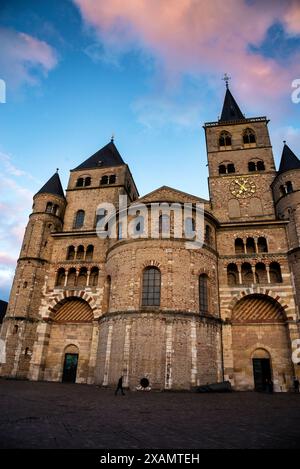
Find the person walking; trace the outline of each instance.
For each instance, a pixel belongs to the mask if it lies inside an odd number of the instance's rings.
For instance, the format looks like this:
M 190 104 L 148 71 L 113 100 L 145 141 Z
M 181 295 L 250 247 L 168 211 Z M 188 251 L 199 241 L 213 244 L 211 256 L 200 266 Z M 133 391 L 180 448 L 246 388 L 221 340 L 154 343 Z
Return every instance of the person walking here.
M 124 395 L 125 395 L 123 388 L 123 376 L 121 376 L 118 381 L 118 383 L 115 393 L 116 396 L 118 392 L 120 390 L 121 390 L 121 394 Z
M 295 393 L 299 393 L 299 381 L 295 376 L 293 384 L 294 386 L 294 391 Z

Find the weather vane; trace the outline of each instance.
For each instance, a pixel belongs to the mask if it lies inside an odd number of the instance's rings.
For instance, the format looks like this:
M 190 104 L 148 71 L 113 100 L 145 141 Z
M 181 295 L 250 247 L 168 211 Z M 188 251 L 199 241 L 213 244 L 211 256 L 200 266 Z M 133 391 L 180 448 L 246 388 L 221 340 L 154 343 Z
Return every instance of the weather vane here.
M 225 73 L 223 78 L 221 79 L 225 81 L 226 87 L 228 90 L 229 80 L 232 78 L 226 74 L 228 73 Z

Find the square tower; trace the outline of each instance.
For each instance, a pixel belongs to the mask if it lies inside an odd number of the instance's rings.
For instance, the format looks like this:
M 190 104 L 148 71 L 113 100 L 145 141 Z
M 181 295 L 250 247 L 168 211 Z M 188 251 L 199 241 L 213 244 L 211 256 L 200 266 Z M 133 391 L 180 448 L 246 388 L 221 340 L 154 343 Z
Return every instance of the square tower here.
M 204 125 L 207 149 L 209 173 L 209 187 L 212 206 L 214 213 L 221 222 L 245 221 L 259 219 L 274 219 L 275 215 L 271 184 L 276 174 L 272 149 L 268 129 L 268 121 L 266 117 L 245 118 L 229 89 L 227 83 L 226 92 L 221 117 L 217 122 L 209 122 Z

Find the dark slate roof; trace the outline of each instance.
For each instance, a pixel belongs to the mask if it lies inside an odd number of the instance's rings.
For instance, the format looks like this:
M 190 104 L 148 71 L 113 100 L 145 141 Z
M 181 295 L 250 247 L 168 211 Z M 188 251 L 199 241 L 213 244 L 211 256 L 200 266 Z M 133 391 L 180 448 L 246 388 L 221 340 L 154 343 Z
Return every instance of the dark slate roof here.
M 106 145 L 74 169 L 75 170 L 87 169 L 91 169 L 101 167 L 107 167 L 123 165 L 125 164 L 113 141 L 111 141 Z
M 3 321 L 3 319 L 5 315 L 8 304 L 6 301 L 0 300 L 0 325 Z
M 218 122 L 234 121 L 238 121 L 246 119 L 245 118 L 240 109 L 229 89 L 227 87 L 226 91 L 221 117 Z
M 279 170 L 279 174 L 287 171 L 296 169 L 300 169 L 300 161 L 298 158 L 292 151 L 288 146 L 287 144 L 284 144 L 281 159 Z
M 58 173 L 56 172 L 46 183 L 35 195 L 45 193 L 57 195 L 64 198 L 64 192 L 61 183 L 60 178 Z

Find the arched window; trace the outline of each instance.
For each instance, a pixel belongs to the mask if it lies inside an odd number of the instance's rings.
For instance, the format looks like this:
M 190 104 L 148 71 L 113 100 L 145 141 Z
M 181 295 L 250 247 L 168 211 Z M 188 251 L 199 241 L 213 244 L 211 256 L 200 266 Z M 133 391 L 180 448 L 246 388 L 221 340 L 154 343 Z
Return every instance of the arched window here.
M 74 246 L 70 246 L 68 247 L 67 256 L 67 260 L 73 260 L 75 257 L 75 250 Z
M 235 239 L 235 253 L 238 254 L 244 254 L 245 252 L 244 246 L 244 242 L 243 239 L 239 238 Z
M 93 257 L 94 247 L 93 245 L 88 245 L 87 247 L 85 259 L 88 261 L 92 260 Z
M 226 166 L 227 165 L 221 164 L 219 167 L 219 174 L 226 174 L 227 171 Z
M 108 183 L 108 177 L 109 176 L 106 175 L 102 176 L 100 181 L 100 185 L 107 185 Z
M 76 187 L 83 187 L 84 183 L 84 181 L 82 177 L 78 178 L 76 183 Z
M 89 282 L 89 286 L 97 286 L 98 284 L 99 271 L 98 267 L 93 267 L 91 270 Z
M 84 186 L 90 186 L 91 184 L 91 177 L 86 177 L 85 179 Z
M 287 191 L 286 193 L 286 189 L 284 185 L 281 185 L 279 189 L 280 189 L 281 196 L 282 196 L 286 195 Z
M 265 165 L 263 161 L 258 161 L 256 167 L 257 165 L 257 171 L 264 171 L 265 169 Z
M 208 304 L 209 300 L 208 295 L 208 278 L 206 274 L 201 274 L 199 277 L 199 305 L 200 313 L 208 313 L 209 309 L 209 305 Z
M 268 252 L 268 248 L 266 238 L 262 237 L 259 237 L 257 242 L 258 250 L 259 253 L 264 253 Z
M 205 239 L 204 237 L 205 244 L 210 245 L 211 245 L 212 239 L 212 231 L 210 226 L 208 225 L 206 225 L 205 228 Z
M 103 311 L 105 312 L 109 310 L 110 301 L 111 285 L 111 277 L 108 275 L 105 282 L 104 293 Z
M 227 163 L 229 164 L 222 163 L 224 164 L 219 165 L 219 174 L 228 174 L 235 173 L 235 167 L 233 163 Z
M 246 244 L 246 248 L 247 254 L 254 254 L 256 252 L 255 243 L 254 239 L 252 237 L 248 237 L 250 238 L 247 238 Z
M 142 306 L 159 306 L 160 304 L 161 277 L 161 274 L 159 269 L 155 267 L 147 267 L 143 272 L 142 298 Z
M 74 268 L 70 268 L 68 272 L 67 284 L 68 288 L 70 286 L 75 286 L 76 282 L 76 269 Z
M 258 284 L 263 284 L 267 283 L 267 275 L 266 268 L 264 263 L 257 263 L 255 267 L 256 280 Z
M 76 255 L 76 259 L 79 260 L 83 260 L 84 258 L 84 247 L 85 246 L 81 245 L 79 246 L 78 246 Z
M 111 175 L 109 178 L 109 184 L 115 184 L 116 182 L 116 175 Z
M 254 283 L 254 279 L 252 269 L 250 264 L 248 263 L 243 263 L 241 268 L 242 278 L 242 283 L 245 284 L 249 284 Z
M 219 147 L 222 149 L 231 148 L 231 135 L 229 132 L 225 131 L 222 131 L 219 137 Z
M 245 145 L 254 144 L 256 143 L 256 138 L 255 133 L 252 129 L 248 128 L 244 130 L 243 135 L 243 142 Z
M 270 282 L 273 283 L 282 283 L 281 267 L 280 267 L 279 263 L 275 262 L 272 262 L 270 265 L 269 270 L 270 268 Z
M 57 273 L 56 281 L 55 285 L 58 286 L 62 287 L 64 286 L 65 278 L 65 269 L 61 268 L 60 268 Z
M 74 224 L 74 228 L 79 228 L 83 227 L 84 223 L 85 216 L 85 212 L 82 210 L 78 210 L 75 217 Z
M 248 163 L 248 168 L 249 172 L 253 172 L 256 171 L 256 166 L 255 162 L 251 161 Z
M 238 284 L 239 282 L 239 278 L 238 269 L 236 264 L 235 264 L 232 263 L 227 266 L 227 280 L 228 286 L 233 286 Z
M 78 277 L 77 282 L 77 286 L 82 288 L 86 287 L 87 283 L 87 270 L 84 266 L 82 269 L 81 267 Z
M 184 232 L 185 236 L 189 239 L 191 239 L 194 237 L 195 233 L 194 234 L 195 226 L 195 222 L 193 218 L 191 217 L 187 217 L 184 221 Z
M 286 182 L 286 192 L 288 193 L 292 193 L 293 191 L 293 185 L 291 181 L 287 181 L 289 182 Z
M 266 170 L 265 169 L 265 165 L 263 161 L 261 160 L 257 161 L 250 161 L 248 164 L 248 168 L 249 172 L 262 171 Z
M 169 215 L 164 214 L 159 216 L 159 233 L 164 237 L 168 238 L 170 235 L 170 219 Z
M 52 202 L 48 202 L 46 206 L 46 213 L 52 213 L 53 208 L 53 204 Z

